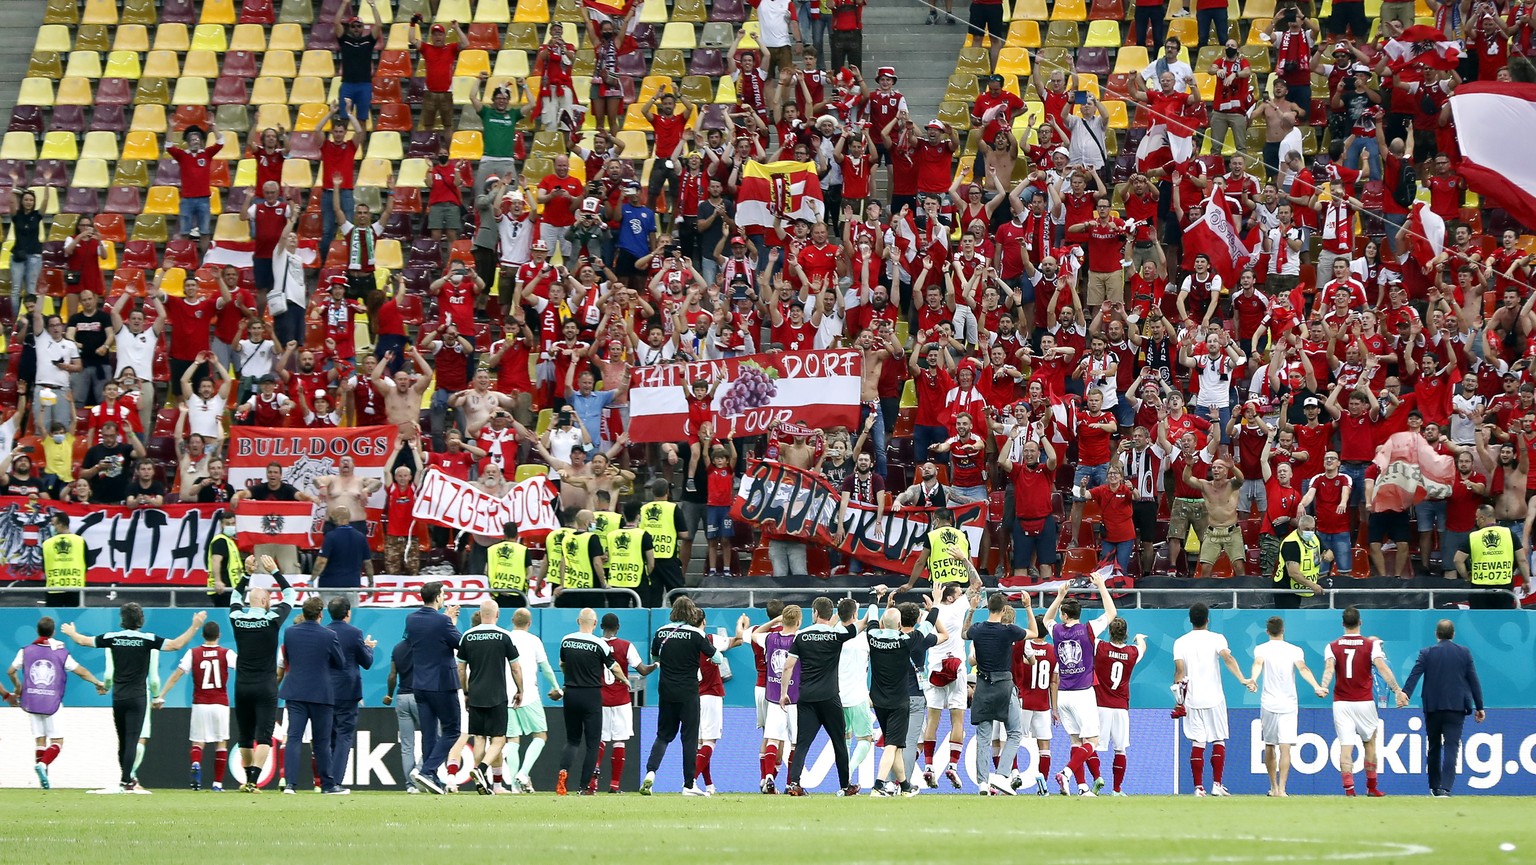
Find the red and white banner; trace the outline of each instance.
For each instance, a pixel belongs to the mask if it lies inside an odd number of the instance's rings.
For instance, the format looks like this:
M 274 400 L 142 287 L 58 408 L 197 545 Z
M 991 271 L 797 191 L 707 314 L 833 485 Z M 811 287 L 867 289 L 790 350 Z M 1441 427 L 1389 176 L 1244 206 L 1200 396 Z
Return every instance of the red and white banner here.
M 383 487 L 388 484 L 386 461 L 394 446 L 398 431 L 392 424 L 360 427 L 327 429 L 301 429 L 236 426 L 232 428 L 227 462 L 229 483 L 237 489 L 265 483 L 267 465 L 275 462 L 282 467 L 283 481 L 324 501 L 324 497 L 315 484 L 317 478 L 340 475 L 343 460 L 350 461 L 354 475 L 359 478 L 379 480 L 381 488 L 367 500 L 368 533 L 375 549 L 382 549 Z
M 243 241 L 215 240 L 203 260 L 203 265 L 227 265 L 242 269 L 253 268 L 255 243 L 251 240 Z
M 235 506 L 237 542 L 245 550 L 256 544 L 289 544 L 306 549 L 315 547 L 320 533 L 316 526 L 317 518 L 324 513 L 313 503 L 301 501 L 290 502 L 269 500 L 265 501 L 244 499 Z
M 501 537 L 507 522 L 518 524 L 520 539 L 536 539 L 559 526 L 552 504 L 557 492 L 546 476 L 530 478 L 516 484 L 502 497 L 491 496 L 473 484 L 450 476 L 435 468 L 429 468 L 421 481 L 412 513 L 415 518 L 474 534 Z
M 732 516 L 781 535 L 838 550 L 875 568 L 910 575 L 929 528 L 929 509 L 905 507 L 897 511 L 880 512 L 875 506 L 850 501 L 846 521 L 839 523 L 841 492 L 816 473 L 771 461 L 751 461 L 741 481 L 732 506 Z M 988 519 L 988 503 L 984 501 L 951 507 L 957 525 L 965 534 L 974 557 L 980 553 L 982 536 Z
M 1457 70 L 1461 58 L 1462 50 L 1460 43 L 1447 38 L 1443 31 L 1426 25 L 1415 25 L 1406 29 L 1396 38 L 1386 41 L 1382 47 L 1389 60 L 1389 65 L 1395 70 L 1402 70 L 1419 64 L 1443 71 Z
M 1408 233 L 1408 241 L 1411 257 L 1421 265 L 1427 265 L 1441 254 L 1444 249 L 1446 230 L 1443 218 L 1433 212 L 1425 202 L 1415 202 L 1406 225 Z
M 691 425 L 688 399 L 692 382 L 703 381 L 710 384 L 723 375 L 723 380 L 715 390 L 711 406 L 717 438 L 731 432 L 738 437 L 764 434 L 772 424 L 792 421 L 808 427 L 854 427 L 859 421 L 862 357 L 856 349 L 833 349 L 753 355 L 734 359 L 661 365 L 638 368 L 631 372 L 629 437 L 635 442 L 673 442 L 691 439 L 698 433 Z
M 1192 260 L 1194 255 L 1202 253 L 1208 257 L 1212 270 L 1222 277 L 1224 286 L 1235 286 L 1240 270 L 1246 265 L 1248 253 L 1223 203 L 1226 196 L 1219 190 L 1205 201 L 1205 210 L 1201 218 L 1183 233 L 1187 256 Z M 1216 196 L 1221 196 L 1223 201 L 1218 201 Z
M 43 579 L 41 543 L 53 534 L 49 521 L 56 512 L 70 516 L 71 530 L 85 539 L 88 583 L 97 584 L 115 583 L 151 586 L 206 586 L 207 543 L 221 530 L 215 515 L 224 509 L 222 505 L 166 505 L 156 508 L 135 508 L 89 505 L 44 501 L 32 509 L 24 497 L 0 497 L 0 579 L 18 581 Z
M 1523 226 L 1536 226 L 1536 166 L 1518 143 L 1536 141 L 1536 84 L 1487 82 L 1478 81 L 1459 84 L 1450 100 L 1461 156 L 1458 171 L 1466 178 L 1470 188 L 1481 196 L 1486 204 L 1503 208 Z
M 797 219 L 806 219 L 814 223 L 821 221 L 824 209 L 821 187 L 815 163 L 809 162 L 780 161 L 766 164 L 750 159 L 743 167 L 737 198 L 736 220 L 739 225 L 770 228 L 779 222 L 788 231 L 788 224 Z
M 1438 453 L 1418 433 L 1400 432 L 1391 435 L 1378 449 L 1373 462 L 1380 472 L 1373 484 L 1373 498 L 1368 503 L 1372 512 L 1402 511 L 1429 498 L 1443 498 L 1449 495 L 1455 475 L 1455 461 L 1451 456 Z

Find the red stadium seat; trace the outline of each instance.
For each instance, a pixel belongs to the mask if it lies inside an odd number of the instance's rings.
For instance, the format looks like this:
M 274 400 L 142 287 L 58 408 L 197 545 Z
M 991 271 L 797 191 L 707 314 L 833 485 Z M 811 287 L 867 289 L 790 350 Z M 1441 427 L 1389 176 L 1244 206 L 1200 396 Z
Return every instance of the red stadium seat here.
M 120 268 L 134 267 L 149 270 L 153 270 L 159 267 L 159 259 L 155 244 L 151 241 L 135 240 L 129 240 L 124 244 L 122 256 L 120 262 Z M 100 225 L 100 216 L 96 223 Z
M 273 0 L 243 0 L 239 17 L 239 23 L 246 24 L 257 24 L 270 26 L 276 23 L 276 14 Z

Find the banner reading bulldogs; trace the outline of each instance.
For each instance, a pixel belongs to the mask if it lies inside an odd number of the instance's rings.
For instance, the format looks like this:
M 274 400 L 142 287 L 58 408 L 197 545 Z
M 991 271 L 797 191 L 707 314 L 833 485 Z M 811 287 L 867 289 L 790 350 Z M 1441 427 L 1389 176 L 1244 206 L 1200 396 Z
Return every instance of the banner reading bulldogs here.
M 537 538 L 559 526 L 552 505 L 556 492 L 546 476 L 529 478 L 512 486 L 507 494 L 499 498 L 489 495 L 471 483 L 454 478 L 435 468 L 429 468 L 418 488 L 412 515 L 417 519 L 476 534 L 502 537 L 505 522 L 517 523 L 521 539 Z
M 33 510 L 25 497 L 0 497 L 0 579 L 17 580 L 43 580 L 41 543 L 53 534 L 49 521 L 56 512 L 70 517 L 71 530 L 85 539 L 88 582 L 165 586 L 206 586 L 206 552 L 209 541 L 220 529 L 215 517 L 222 505 L 167 505 L 156 508 L 101 506 L 45 501 Z
M 318 429 L 297 429 L 236 426 L 232 428 L 227 462 L 229 483 L 238 489 L 265 482 L 266 467 L 274 462 L 282 466 L 283 480 L 299 490 L 319 496 L 314 484 L 317 478 L 340 474 L 345 460 L 349 461 L 356 477 L 378 480 L 382 486 L 366 502 L 370 539 L 377 550 L 382 548 L 381 524 L 384 506 L 383 487 L 389 483 L 385 462 L 394 447 L 398 429 L 390 424 L 348 428 Z
M 838 531 L 841 493 L 819 475 L 797 468 L 770 461 L 750 461 L 731 508 L 733 517 L 803 540 L 834 548 L 875 568 L 910 575 L 929 527 L 928 508 L 905 507 L 895 512 L 880 513 L 875 506 L 850 501 L 840 540 Z M 978 555 L 989 508 L 986 501 L 952 507 L 957 526 L 965 532 L 973 555 Z
M 858 423 L 862 360 L 859 351 L 849 349 L 786 352 L 754 355 L 724 360 L 659 365 L 639 368 L 630 373 L 630 440 L 638 442 L 677 441 L 694 437 L 688 401 L 693 382 L 722 380 L 714 392 L 711 406 L 718 437 L 731 430 L 739 437 L 764 434 L 772 423 L 794 420 L 806 426 L 824 428 L 840 426 L 853 427 Z

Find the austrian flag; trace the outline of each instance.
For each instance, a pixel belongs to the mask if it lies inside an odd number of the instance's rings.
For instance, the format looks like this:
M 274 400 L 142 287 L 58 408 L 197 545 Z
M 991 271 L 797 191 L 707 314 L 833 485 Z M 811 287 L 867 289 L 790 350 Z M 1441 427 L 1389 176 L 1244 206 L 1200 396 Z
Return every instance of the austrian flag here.
M 315 505 L 309 502 L 261 501 L 246 499 L 236 505 L 237 544 L 247 549 L 256 544 L 290 544 L 302 548 L 313 548 L 315 544 Z
M 824 210 L 821 187 L 815 164 L 808 162 L 781 161 L 766 164 L 748 160 L 744 167 L 737 200 L 737 223 L 742 226 L 772 227 L 777 223 L 787 229 L 789 223 L 802 218 L 814 223 L 821 220 Z

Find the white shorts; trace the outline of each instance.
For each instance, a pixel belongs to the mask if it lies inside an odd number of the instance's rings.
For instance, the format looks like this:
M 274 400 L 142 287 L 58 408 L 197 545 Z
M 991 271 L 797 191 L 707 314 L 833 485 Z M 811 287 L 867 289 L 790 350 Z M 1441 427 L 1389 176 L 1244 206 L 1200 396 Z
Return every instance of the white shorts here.
M 1023 717 L 1023 738 L 1049 742 L 1052 737 L 1052 720 L 1050 710 L 1033 710 L 1023 709 L 1022 713 Z
M 956 680 L 945 686 L 933 686 L 924 674 L 922 684 L 926 702 L 926 707 L 931 710 L 955 709 L 964 710 L 967 706 L 967 681 L 963 678 L 957 676 Z
M 57 738 L 55 715 L 47 715 L 27 713 L 34 738 Z
M 1294 710 L 1283 712 L 1273 712 L 1261 709 L 1260 719 L 1261 723 L 1261 738 L 1264 745 L 1292 745 L 1298 741 L 1298 712 Z
M 717 740 L 721 737 L 723 726 L 723 698 L 719 696 L 700 695 L 699 699 L 700 713 L 698 738 L 700 742 Z
M 1359 701 L 1339 702 L 1335 701 L 1332 708 L 1335 730 L 1341 747 L 1360 745 L 1377 737 L 1381 726 L 1376 705 L 1373 701 Z
M 1202 744 L 1225 741 L 1228 737 L 1228 720 L 1227 709 L 1224 704 L 1215 707 L 1200 709 L 1188 708 L 1183 721 L 1183 728 L 1186 738 L 1192 742 Z
M 776 703 L 768 702 L 766 709 L 764 739 L 792 743 L 797 739 L 797 711 L 792 703 L 790 708 L 783 707 Z
M 606 742 L 625 742 L 634 737 L 632 705 L 627 704 L 620 706 L 604 706 L 602 710 L 603 721 L 602 728 L 602 740 Z
M 760 730 L 764 728 L 765 724 L 767 705 L 766 707 L 765 687 L 761 686 L 754 687 L 756 715 L 756 727 Z
M 206 743 L 225 742 L 230 739 L 230 707 L 216 704 L 192 704 L 189 726 L 189 741 Z
M 1062 690 L 1058 692 L 1058 711 L 1062 726 L 1069 735 L 1084 739 L 1096 738 L 1100 735 L 1099 724 L 1099 713 L 1094 690 L 1090 688 L 1079 690 Z
M 1129 709 L 1109 708 L 1099 708 L 1099 747 L 1103 750 L 1112 750 L 1117 753 L 1126 751 L 1130 745 L 1129 728 Z

